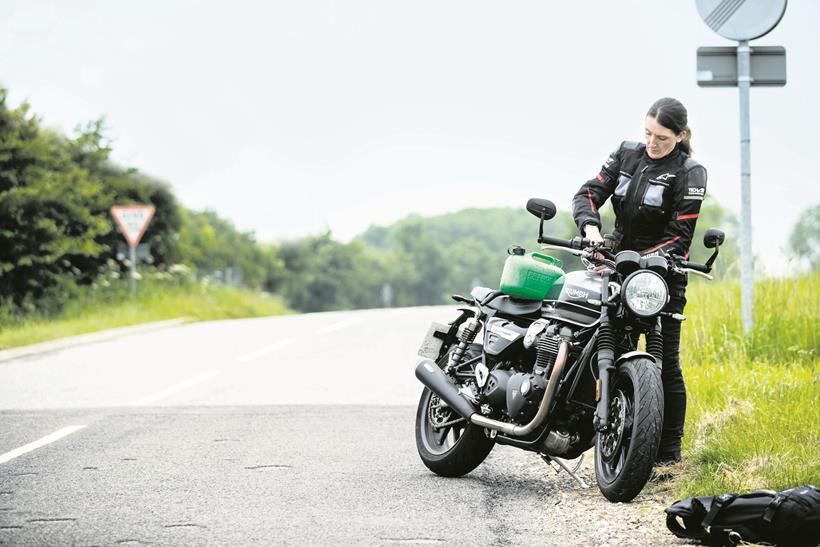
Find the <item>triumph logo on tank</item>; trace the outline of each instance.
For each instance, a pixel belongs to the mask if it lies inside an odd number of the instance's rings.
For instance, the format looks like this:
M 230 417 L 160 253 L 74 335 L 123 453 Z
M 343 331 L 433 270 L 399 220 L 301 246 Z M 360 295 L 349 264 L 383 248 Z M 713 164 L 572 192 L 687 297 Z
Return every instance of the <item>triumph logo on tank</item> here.
M 569 296 L 573 298 L 581 299 L 585 299 L 589 298 L 589 293 L 586 291 L 578 288 L 570 287 L 566 291 Z

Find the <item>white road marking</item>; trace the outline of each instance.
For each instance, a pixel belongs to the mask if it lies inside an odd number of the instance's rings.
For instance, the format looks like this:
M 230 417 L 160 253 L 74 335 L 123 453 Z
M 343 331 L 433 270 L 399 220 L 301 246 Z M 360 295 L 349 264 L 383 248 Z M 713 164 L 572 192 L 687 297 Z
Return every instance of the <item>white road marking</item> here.
M 1 455 L 0 456 L 0 464 L 7 462 L 19 456 L 58 440 L 75 432 L 85 427 L 85 425 L 75 425 L 65 427 L 38 440 L 6 453 Z
M 238 361 L 243 363 L 248 362 L 272 353 L 289 345 L 294 341 L 291 339 L 283 339 L 285 340 L 280 340 L 272 344 L 238 358 Z
M 317 334 L 321 335 L 330 333 L 353 325 L 359 323 L 364 319 L 361 317 L 353 317 L 348 319 L 335 323 L 316 331 L 316 335 Z
M 217 370 L 210 370 L 183 382 L 174 385 L 166 389 L 131 403 L 131 406 L 144 406 L 189 388 L 195 385 L 203 382 L 219 374 L 221 372 Z

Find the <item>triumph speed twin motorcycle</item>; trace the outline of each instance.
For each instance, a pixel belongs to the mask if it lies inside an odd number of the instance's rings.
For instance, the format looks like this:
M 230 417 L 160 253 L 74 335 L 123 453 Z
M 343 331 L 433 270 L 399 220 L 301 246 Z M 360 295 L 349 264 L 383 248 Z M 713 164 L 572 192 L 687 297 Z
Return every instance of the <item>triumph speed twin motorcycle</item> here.
M 513 247 L 504 267 L 499 291 L 477 286 L 468 298 L 454 294 L 453 299 L 466 305 L 458 318 L 446 325 L 433 323 L 420 349 L 415 374 L 425 386 L 417 410 L 415 431 L 417 448 L 423 463 L 436 474 L 452 477 L 469 473 L 485 459 L 496 442 L 539 453 L 547 462 L 569 473 L 585 487 L 584 481 L 568 463 L 595 445 L 595 475 L 601 493 L 612 502 L 633 500 L 650 478 L 659 444 L 663 419 L 663 390 L 661 382 L 662 339 L 660 321 L 663 315 L 683 322 L 684 316 L 663 311 L 670 298 L 665 276 L 671 272 L 708 275 L 725 235 L 718 230 L 708 230 L 703 245 L 716 250 L 705 264 L 697 264 L 676 256 L 643 256 L 628 250 L 613 255 L 606 247 L 578 237 L 568 241 L 543 235 L 544 222 L 556 215 L 555 205 L 546 199 L 530 199 L 526 210 L 540 218 L 539 241 L 543 250 L 557 247 L 581 258 L 588 269 L 565 274 L 562 262 L 548 255 Z M 646 351 L 636 350 L 640 335 L 644 334 Z M 481 331 L 484 343 L 474 341 Z

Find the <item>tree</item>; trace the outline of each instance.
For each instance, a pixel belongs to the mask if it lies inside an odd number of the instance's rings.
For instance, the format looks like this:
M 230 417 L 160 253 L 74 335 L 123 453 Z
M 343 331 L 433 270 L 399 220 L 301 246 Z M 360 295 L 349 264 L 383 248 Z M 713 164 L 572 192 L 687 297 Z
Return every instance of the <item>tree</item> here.
M 181 259 L 186 264 L 200 270 L 221 269 L 236 267 L 242 270 L 243 284 L 253 288 L 266 288 L 274 284 L 280 270 L 283 266 L 274 247 L 260 245 L 252 232 L 240 232 L 231 222 L 218 216 L 216 212 L 209 210 L 199 212 L 181 209 L 181 226 L 178 245 Z
M 26 103 L 14 110 L 7 109 L 5 90 L 0 90 L 0 270 L 0 298 L 17 305 L 39 299 L 51 288 L 66 280 L 84 281 L 96 274 L 97 266 L 93 263 L 106 249 L 97 239 L 111 230 L 110 222 L 97 212 L 107 200 L 106 192 L 99 180 L 90 177 L 87 169 L 73 161 L 70 146 L 64 137 L 51 132 L 40 130 L 37 118 L 30 115 Z
M 369 249 L 359 240 L 346 244 L 334 241 L 329 232 L 320 235 L 284 243 L 278 249 L 278 258 L 282 261 L 284 273 L 278 285 L 291 307 L 304 312 L 377 307 L 382 304 L 380 290 L 386 279 L 386 260 Z
M 802 212 L 790 235 L 788 244 L 789 250 L 795 254 L 799 259 L 805 262 L 812 271 L 816 271 L 820 270 L 820 204 L 815 204 Z

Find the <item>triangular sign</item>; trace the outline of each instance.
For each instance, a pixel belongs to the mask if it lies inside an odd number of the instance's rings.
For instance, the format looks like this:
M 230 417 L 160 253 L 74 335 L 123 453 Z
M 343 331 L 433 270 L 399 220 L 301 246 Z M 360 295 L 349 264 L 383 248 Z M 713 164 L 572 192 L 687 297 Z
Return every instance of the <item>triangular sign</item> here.
M 150 205 L 127 205 L 123 206 L 112 206 L 111 213 L 129 245 L 133 247 L 137 246 L 155 212 L 155 207 Z

